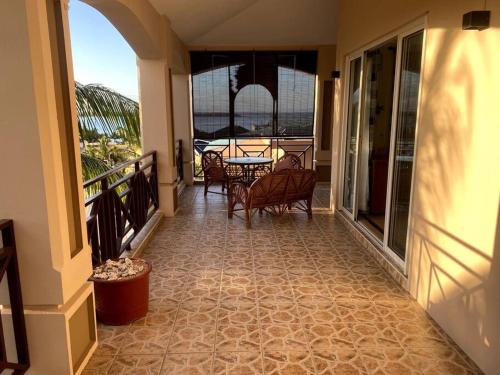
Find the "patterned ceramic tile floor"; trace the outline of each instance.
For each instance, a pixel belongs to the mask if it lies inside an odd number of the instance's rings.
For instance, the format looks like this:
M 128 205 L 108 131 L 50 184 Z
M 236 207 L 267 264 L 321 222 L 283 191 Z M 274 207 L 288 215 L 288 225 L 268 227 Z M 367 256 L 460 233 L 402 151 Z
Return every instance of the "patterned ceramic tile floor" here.
M 304 213 L 293 211 L 281 217 L 255 215 L 252 230 L 246 230 L 244 222 L 240 218 L 227 219 L 225 196 L 211 194 L 205 199 L 201 187 L 187 188 L 181 198 L 179 215 L 165 219 L 143 255 L 153 266 L 150 283 L 150 311 L 145 318 L 128 326 L 116 327 L 100 325 L 98 329 L 99 347 L 83 374 L 369 374 L 475 374 L 480 373 L 470 361 L 409 296 L 360 248 L 335 216 L 327 213 L 328 189 L 318 185 L 315 195 L 315 214 L 309 221 Z

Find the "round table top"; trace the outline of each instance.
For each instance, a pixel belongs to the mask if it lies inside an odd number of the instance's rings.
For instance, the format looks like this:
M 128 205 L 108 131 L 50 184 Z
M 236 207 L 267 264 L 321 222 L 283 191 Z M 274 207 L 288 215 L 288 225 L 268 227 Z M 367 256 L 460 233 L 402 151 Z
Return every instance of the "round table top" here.
M 224 162 L 230 164 L 247 165 L 266 164 L 271 163 L 273 162 L 273 158 L 263 157 L 235 157 L 233 158 L 229 158 L 224 160 Z

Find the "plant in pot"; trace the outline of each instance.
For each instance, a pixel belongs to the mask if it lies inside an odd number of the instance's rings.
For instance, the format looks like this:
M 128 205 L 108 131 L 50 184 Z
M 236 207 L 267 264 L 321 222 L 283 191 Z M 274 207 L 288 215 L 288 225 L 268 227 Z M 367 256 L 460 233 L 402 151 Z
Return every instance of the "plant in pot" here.
M 92 276 L 90 280 L 94 282 L 97 318 L 102 322 L 109 325 L 125 325 L 145 316 L 148 310 L 149 296 L 149 274 L 151 271 L 151 265 L 143 259 L 135 258 L 120 258 L 115 260 L 109 259 L 94 268 Z

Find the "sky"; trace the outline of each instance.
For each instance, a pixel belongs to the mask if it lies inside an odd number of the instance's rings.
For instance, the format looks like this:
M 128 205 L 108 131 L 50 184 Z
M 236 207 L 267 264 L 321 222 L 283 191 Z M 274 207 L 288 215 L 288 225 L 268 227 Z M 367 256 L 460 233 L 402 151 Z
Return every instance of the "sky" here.
M 71 39 L 75 80 L 83 84 L 94 83 L 101 84 L 137 101 L 138 99 L 138 87 L 136 59 L 135 53 L 121 35 L 103 15 L 93 8 L 77 0 L 70 0 L 69 15 Z

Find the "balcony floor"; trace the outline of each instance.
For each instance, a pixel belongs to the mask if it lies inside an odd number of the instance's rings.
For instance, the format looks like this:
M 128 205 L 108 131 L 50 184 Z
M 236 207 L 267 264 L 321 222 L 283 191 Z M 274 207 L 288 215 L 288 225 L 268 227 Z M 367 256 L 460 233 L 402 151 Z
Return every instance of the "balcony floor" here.
M 310 222 L 303 212 L 293 212 L 280 217 L 254 215 L 253 230 L 246 230 L 244 222 L 240 218 L 227 219 L 224 196 L 211 194 L 205 199 L 201 187 L 187 188 L 181 198 L 179 215 L 164 219 L 143 256 L 153 264 L 150 289 L 150 311 L 145 319 L 123 327 L 98 326 L 99 346 L 83 374 L 372 374 L 471 374 L 480 373 L 471 362 L 425 313 L 422 308 L 403 291 L 353 239 L 339 220 L 325 210 L 328 199 L 328 187 L 318 185 L 315 196 L 315 214 Z

